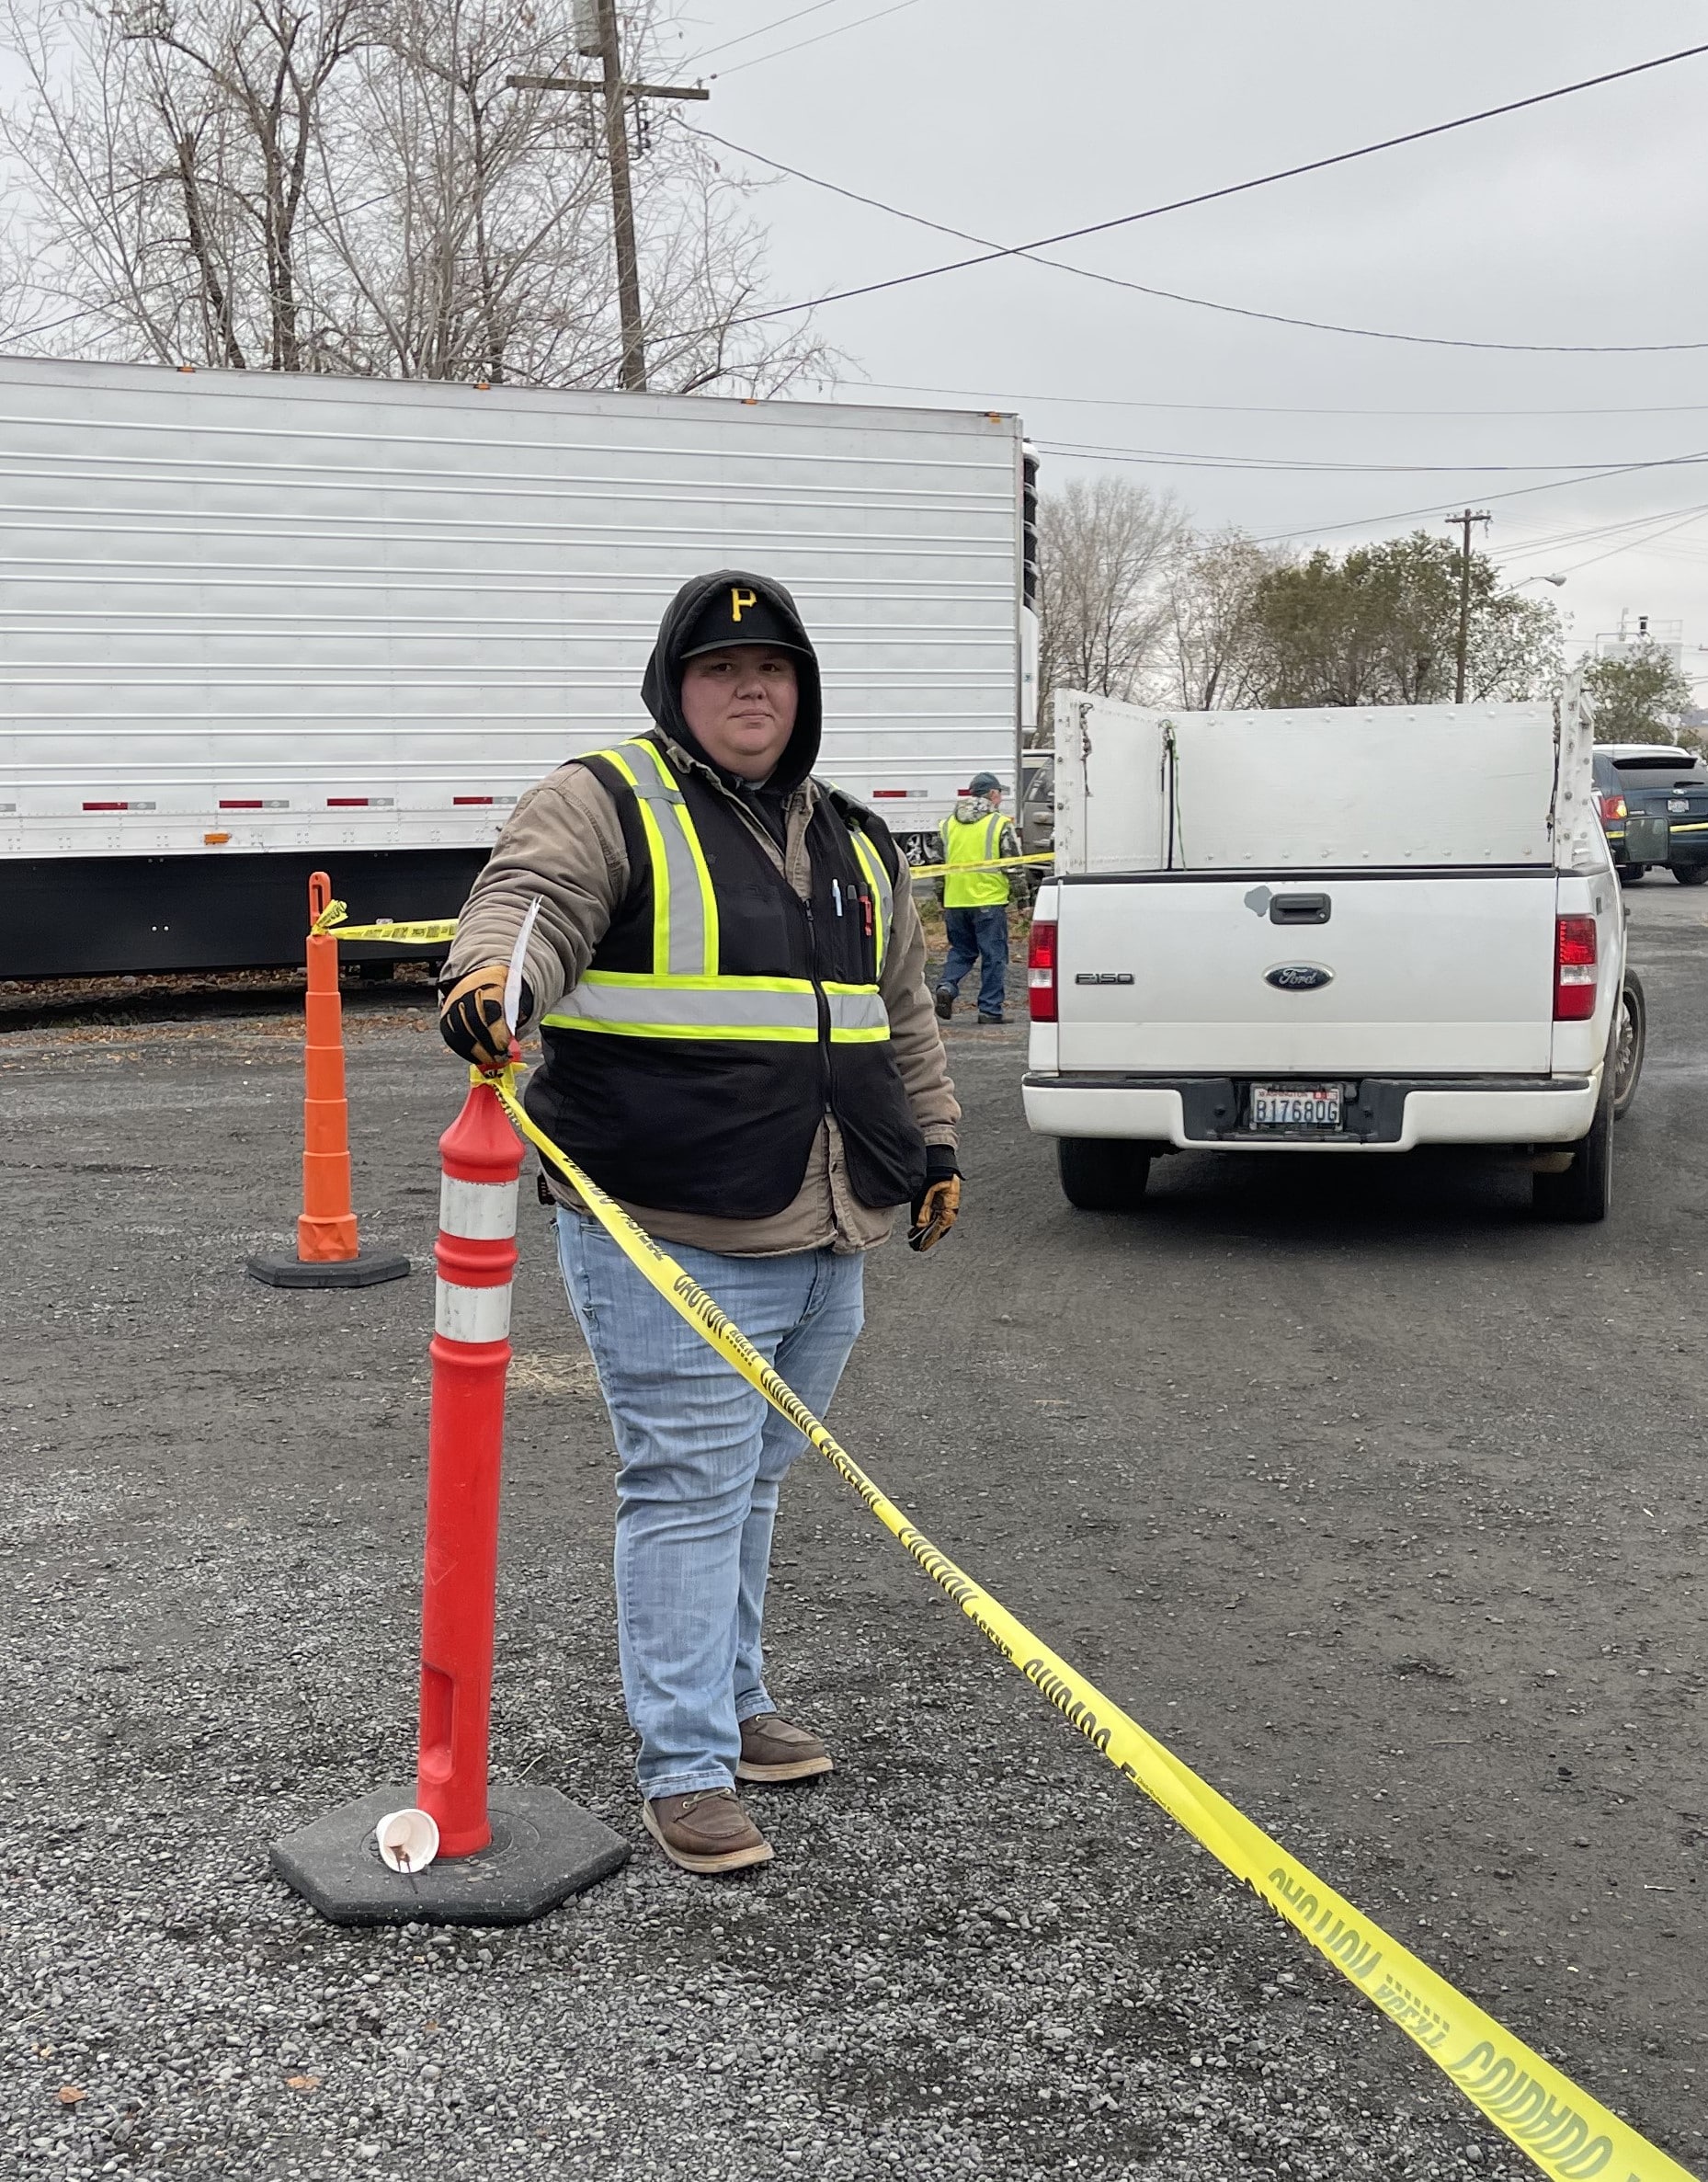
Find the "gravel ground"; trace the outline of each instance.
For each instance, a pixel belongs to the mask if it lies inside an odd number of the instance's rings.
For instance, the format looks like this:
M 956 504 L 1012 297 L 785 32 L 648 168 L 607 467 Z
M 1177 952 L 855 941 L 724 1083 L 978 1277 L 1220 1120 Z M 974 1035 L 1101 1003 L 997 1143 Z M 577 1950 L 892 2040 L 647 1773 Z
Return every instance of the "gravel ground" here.
M 640 1834 L 609 1623 L 609 1435 L 553 1276 L 544 1220 L 525 1223 L 508 1443 L 494 1768 L 561 1787 L 637 1844 L 627 1870 L 537 1926 L 507 1933 L 330 1930 L 268 1874 L 267 1844 L 347 1797 L 410 1775 L 436 1137 L 460 1095 L 416 1007 L 369 1007 L 350 1029 L 363 1238 L 412 1252 L 415 1278 L 353 1297 L 265 1292 L 237 1268 L 289 1229 L 299 1119 L 292 1025 L 279 1019 L 13 1033 L 0 1041 L 8 1236 L 28 1272 L 0 1305 L 0 1634 L 9 1663 L 0 1775 L 0 2172 L 74 2177 L 612 2176 L 744 2182 L 957 2173 L 1154 2182 L 1532 2175 L 1406 2040 L 1089 1752 L 931 1589 L 826 1468 L 806 1457 L 786 1496 L 769 1631 L 780 1694 L 839 1752 L 832 1779 L 755 1795 L 779 1856 L 740 1883 L 696 1882 L 665 1866 Z M 1151 1226 L 1071 1217 L 1015 1114 L 1020 1033 L 954 1032 L 975 1208 L 946 1251 L 873 1263 L 871 1327 L 835 1416 L 845 1441 L 946 1547 L 1294 1849 L 1683 2160 L 1702 2152 L 1701 1660 L 1689 1576 L 1702 1566 L 1693 1308 L 1642 1269 L 1680 1242 L 1651 1204 L 1598 1250 L 1597 1342 L 1559 1280 L 1580 1240 L 1524 1226 L 1492 1182 L 1314 1209 L 1277 1182 L 1237 1204 L 1203 1160 L 1169 1163 Z M 1640 1320 L 1665 1355 L 1654 1392 L 1596 1407 L 1599 1354 Z M 1656 1066 L 1701 1078 L 1708 1032 L 1699 1003 Z M 1653 940 L 1677 975 L 1691 989 L 1703 937 L 1679 924 Z M 1702 1155 L 1690 1155 L 1689 1207 L 1708 1201 Z

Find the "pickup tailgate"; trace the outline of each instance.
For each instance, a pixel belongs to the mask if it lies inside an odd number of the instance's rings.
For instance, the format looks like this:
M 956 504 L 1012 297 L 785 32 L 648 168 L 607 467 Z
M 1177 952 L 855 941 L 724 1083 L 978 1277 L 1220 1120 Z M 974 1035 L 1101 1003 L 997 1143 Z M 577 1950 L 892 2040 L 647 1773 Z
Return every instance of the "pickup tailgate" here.
M 1212 878 L 1181 873 L 1062 883 L 1058 899 L 1059 1068 L 1145 1073 L 1547 1074 L 1552 1052 L 1555 874 L 1545 869 L 1468 874 Z

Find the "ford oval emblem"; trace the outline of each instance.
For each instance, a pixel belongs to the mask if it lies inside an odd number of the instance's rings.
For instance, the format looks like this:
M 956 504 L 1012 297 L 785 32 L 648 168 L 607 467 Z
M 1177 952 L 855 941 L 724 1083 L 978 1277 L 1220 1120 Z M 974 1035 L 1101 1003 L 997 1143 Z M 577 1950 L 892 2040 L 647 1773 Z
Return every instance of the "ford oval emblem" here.
M 1278 989 L 1289 991 L 1307 991 L 1320 989 L 1332 981 L 1334 973 L 1327 967 L 1307 964 L 1288 964 L 1275 966 L 1265 973 L 1266 982 Z

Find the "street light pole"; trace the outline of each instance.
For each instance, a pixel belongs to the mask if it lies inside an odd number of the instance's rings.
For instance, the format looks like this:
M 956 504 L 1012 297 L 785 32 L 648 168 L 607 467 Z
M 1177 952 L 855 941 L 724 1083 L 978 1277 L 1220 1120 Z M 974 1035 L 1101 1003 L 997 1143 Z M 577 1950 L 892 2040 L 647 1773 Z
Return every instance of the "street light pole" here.
M 600 60 L 602 74 L 597 83 L 566 76 L 514 75 L 506 79 L 508 88 L 600 92 L 603 97 L 605 138 L 611 195 L 613 239 L 621 337 L 621 385 L 629 391 L 647 391 L 647 374 L 627 127 L 627 101 L 643 99 L 706 100 L 711 94 L 705 87 L 624 83 L 616 0 L 576 0 L 577 22 L 591 14 L 579 51 Z
M 615 0 L 598 0 L 603 84 L 605 129 L 610 186 L 617 278 L 622 343 L 621 383 L 627 390 L 646 391 L 647 380 L 621 53 Z
M 1471 528 L 1474 523 L 1489 523 L 1492 520 L 1490 514 L 1467 508 L 1455 515 L 1450 515 L 1444 520 L 1450 527 L 1458 526 L 1462 531 L 1462 543 L 1454 703 L 1462 705 L 1465 700 L 1470 607 Z

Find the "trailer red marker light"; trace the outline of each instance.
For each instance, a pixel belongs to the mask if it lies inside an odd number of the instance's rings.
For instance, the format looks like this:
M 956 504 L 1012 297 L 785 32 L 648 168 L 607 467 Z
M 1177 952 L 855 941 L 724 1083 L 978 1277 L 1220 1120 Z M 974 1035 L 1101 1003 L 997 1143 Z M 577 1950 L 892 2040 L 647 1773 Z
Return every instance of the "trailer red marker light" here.
M 882 798 L 894 799 L 906 797 L 910 792 L 905 789 L 874 789 L 871 793 L 874 800 Z
M 1055 1022 L 1058 1019 L 1057 992 L 1057 925 L 1053 920 L 1034 919 L 1031 926 L 1028 969 L 1030 1013 L 1033 1022 Z
M 455 795 L 452 799 L 453 805 L 458 806 L 473 805 L 492 805 L 495 797 L 488 795 Z
M 222 810 L 259 809 L 265 807 L 261 799 L 219 799 L 218 807 Z
M 1556 938 L 1554 1017 L 1557 1021 L 1584 1021 L 1592 1017 L 1596 1005 L 1598 967 L 1598 942 L 1595 920 L 1588 915 L 1562 915 L 1556 918 Z

